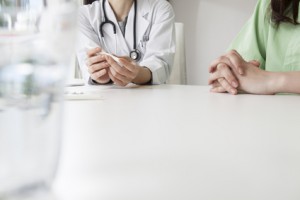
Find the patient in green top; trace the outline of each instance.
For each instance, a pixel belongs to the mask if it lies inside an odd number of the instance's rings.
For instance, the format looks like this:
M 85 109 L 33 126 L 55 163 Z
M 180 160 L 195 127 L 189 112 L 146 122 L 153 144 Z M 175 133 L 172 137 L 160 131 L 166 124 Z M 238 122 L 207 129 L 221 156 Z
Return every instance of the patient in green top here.
M 238 92 L 258 94 L 294 93 L 300 93 L 300 27 L 299 4 L 300 0 L 259 0 L 254 13 L 250 20 L 248 21 L 230 47 L 230 51 L 217 59 L 211 64 L 209 71 L 210 72 L 209 83 L 212 87 L 210 91 L 219 93 L 226 92 L 233 94 L 237 94 Z

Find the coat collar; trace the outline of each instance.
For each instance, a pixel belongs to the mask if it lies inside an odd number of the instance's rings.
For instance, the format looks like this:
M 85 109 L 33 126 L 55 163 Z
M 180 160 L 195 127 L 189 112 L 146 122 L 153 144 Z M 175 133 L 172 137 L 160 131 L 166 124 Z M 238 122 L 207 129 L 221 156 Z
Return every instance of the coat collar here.
M 149 3 L 148 0 L 137 0 L 138 4 L 138 8 L 137 23 L 137 46 L 143 39 L 143 37 L 145 33 L 149 27 L 151 20 L 150 11 L 151 13 L 151 8 Z
M 128 16 L 126 28 L 125 37 L 122 34 L 118 24 L 117 20 L 113 11 L 107 0 L 105 6 L 108 19 L 112 21 L 115 24 L 117 32 L 118 44 L 118 48 L 121 48 L 119 52 L 128 52 L 128 53 L 133 50 L 133 33 L 134 29 L 133 25 L 134 19 L 134 6 L 133 4 L 131 8 Z M 137 48 L 143 39 L 144 35 L 149 26 L 150 22 L 150 6 L 147 0 L 137 0 L 138 7 L 137 8 L 137 21 L 136 28 L 137 26 L 136 34 L 137 36 L 136 40 Z M 113 27 L 110 25 L 106 24 L 104 27 L 104 31 L 105 39 L 107 42 L 110 37 L 109 41 L 114 41 L 115 40 L 113 32 Z M 101 22 L 103 22 L 104 18 L 104 16 L 102 12 Z M 102 6 L 102 1 L 100 1 L 101 10 L 103 13 Z

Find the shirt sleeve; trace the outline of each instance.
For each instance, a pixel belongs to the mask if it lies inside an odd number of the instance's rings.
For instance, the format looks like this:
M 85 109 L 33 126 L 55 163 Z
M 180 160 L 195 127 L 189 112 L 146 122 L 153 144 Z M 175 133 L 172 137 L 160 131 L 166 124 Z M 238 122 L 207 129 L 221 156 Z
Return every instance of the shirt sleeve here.
M 164 1 L 158 1 L 162 3 L 160 3 L 154 7 L 155 11 L 152 11 L 156 14 L 153 17 L 152 27 L 149 36 L 149 40 L 146 45 L 146 50 L 143 59 L 140 63 L 141 66 L 144 66 L 150 69 L 152 73 L 152 84 L 162 84 L 166 82 L 169 77 L 173 63 L 175 52 L 175 15 L 172 6 L 168 2 Z
M 268 37 L 268 33 L 270 24 L 270 16 L 269 18 L 268 13 L 270 2 L 270 0 L 259 0 L 257 4 L 254 12 L 252 16 L 244 26 L 240 32 L 234 40 L 230 46 L 228 50 L 235 49 L 242 55 L 244 59 L 248 61 L 253 60 L 258 60 L 261 64 L 260 68 L 265 69 L 266 53 L 266 49 Z
M 93 4 L 91 5 L 86 5 L 81 7 L 79 11 L 78 18 L 78 37 L 77 41 L 78 41 L 76 50 L 77 54 L 78 61 L 82 75 L 84 79 L 86 84 L 91 84 L 90 80 L 90 76 L 88 72 L 86 64 L 87 54 L 87 50 L 94 47 L 99 47 L 99 40 L 98 36 L 96 32 L 93 28 L 90 21 L 90 14 L 89 10 L 91 6 L 96 6 Z

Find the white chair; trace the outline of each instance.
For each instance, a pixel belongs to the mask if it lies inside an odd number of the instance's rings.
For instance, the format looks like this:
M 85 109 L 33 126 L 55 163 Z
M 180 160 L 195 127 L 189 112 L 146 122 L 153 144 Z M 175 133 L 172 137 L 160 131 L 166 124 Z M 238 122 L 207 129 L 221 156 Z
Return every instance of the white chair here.
M 180 84 L 182 85 L 187 83 L 186 72 L 186 66 L 185 47 L 185 43 L 184 24 L 182 23 L 175 23 L 176 41 L 176 50 L 173 67 L 168 82 L 167 80 L 167 84 Z
M 84 80 L 82 79 L 81 70 L 80 72 L 79 67 L 76 56 L 74 55 L 71 62 L 70 66 L 68 70 L 68 74 L 66 78 L 67 78 L 66 82 L 66 86 L 77 86 L 84 85 Z

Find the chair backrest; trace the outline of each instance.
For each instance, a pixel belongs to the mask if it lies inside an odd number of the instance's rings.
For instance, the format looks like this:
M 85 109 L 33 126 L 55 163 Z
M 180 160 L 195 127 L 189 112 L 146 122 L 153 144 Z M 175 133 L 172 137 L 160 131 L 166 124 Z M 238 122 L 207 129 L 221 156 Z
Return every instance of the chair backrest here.
M 184 23 L 175 23 L 176 41 L 176 50 L 174 60 L 173 68 L 168 81 L 167 80 L 167 84 L 179 84 L 183 85 L 187 83 L 186 72 L 186 64 L 185 45 L 185 44 Z

